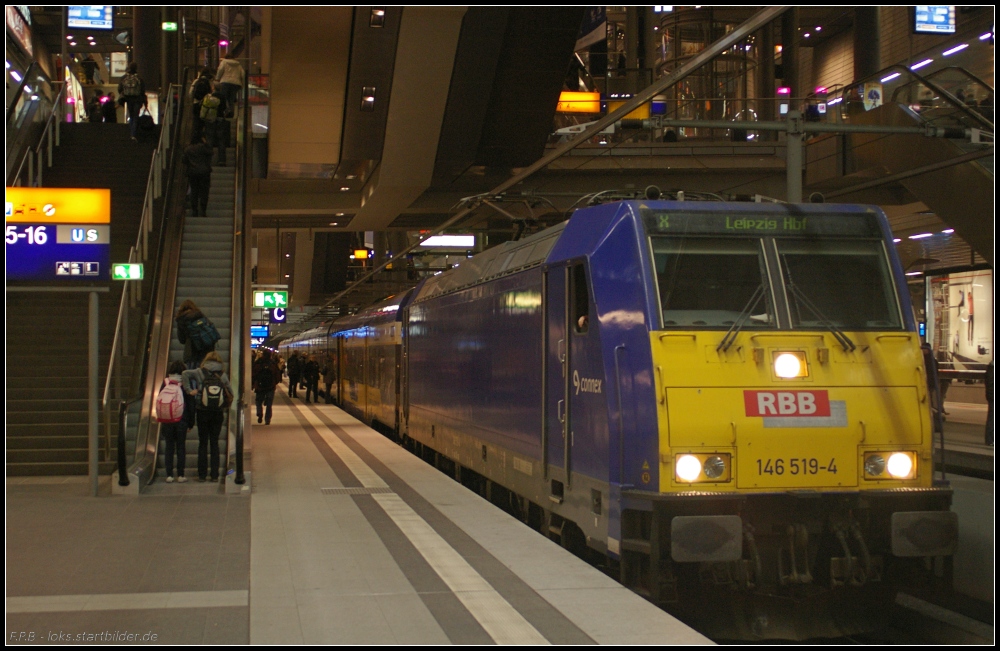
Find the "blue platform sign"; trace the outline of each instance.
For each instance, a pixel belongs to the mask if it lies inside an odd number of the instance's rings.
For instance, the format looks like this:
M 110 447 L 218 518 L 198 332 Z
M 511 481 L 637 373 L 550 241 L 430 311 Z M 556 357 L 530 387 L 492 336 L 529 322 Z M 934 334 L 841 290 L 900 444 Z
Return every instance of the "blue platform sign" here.
M 90 283 L 110 281 L 110 189 L 32 188 L 8 187 L 5 194 L 5 207 L 6 277 L 8 282 L 39 282 L 64 281 Z
M 274 308 L 269 311 L 269 322 L 271 323 L 282 324 L 286 322 L 287 317 L 285 308 Z

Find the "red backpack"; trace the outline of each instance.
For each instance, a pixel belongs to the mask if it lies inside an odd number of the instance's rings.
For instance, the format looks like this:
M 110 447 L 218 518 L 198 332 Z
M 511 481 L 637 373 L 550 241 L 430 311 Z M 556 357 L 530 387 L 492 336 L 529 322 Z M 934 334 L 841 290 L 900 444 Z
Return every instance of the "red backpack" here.
M 165 423 L 175 423 L 181 421 L 184 413 L 184 397 L 183 390 L 180 383 L 169 378 L 165 380 L 165 385 L 160 391 L 156 400 L 156 418 L 158 422 Z

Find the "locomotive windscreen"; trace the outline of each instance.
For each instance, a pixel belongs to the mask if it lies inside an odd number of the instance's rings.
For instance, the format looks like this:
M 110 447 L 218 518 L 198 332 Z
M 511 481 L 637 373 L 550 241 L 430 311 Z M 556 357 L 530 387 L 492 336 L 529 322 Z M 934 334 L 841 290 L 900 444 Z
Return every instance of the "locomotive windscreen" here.
M 793 329 L 824 328 L 824 320 L 846 330 L 897 330 L 903 328 L 902 319 L 882 243 L 877 241 L 828 240 L 814 241 L 780 239 L 776 241 L 784 280 L 788 293 Z
M 730 328 L 745 311 L 749 317 L 744 328 L 774 327 L 772 303 L 764 269 L 761 241 L 757 239 L 709 238 L 680 238 L 652 237 L 653 251 L 664 326 L 670 327 Z

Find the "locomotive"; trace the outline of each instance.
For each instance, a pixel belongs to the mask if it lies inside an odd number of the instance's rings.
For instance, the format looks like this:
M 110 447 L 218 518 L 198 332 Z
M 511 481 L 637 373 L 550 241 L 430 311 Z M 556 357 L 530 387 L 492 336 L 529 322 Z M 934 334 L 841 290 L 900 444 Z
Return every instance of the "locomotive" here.
M 491 248 L 401 294 L 358 313 L 280 343 L 284 354 L 297 350 L 330 354 L 338 373 L 332 395 L 339 404 L 577 554 L 600 558 L 619 581 L 716 638 L 804 638 L 874 629 L 879 610 L 904 586 L 948 587 L 958 528 L 949 488 L 933 481 L 933 391 L 887 218 L 876 206 L 651 201 L 619 201 L 578 209 L 568 221 L 526 238 Z

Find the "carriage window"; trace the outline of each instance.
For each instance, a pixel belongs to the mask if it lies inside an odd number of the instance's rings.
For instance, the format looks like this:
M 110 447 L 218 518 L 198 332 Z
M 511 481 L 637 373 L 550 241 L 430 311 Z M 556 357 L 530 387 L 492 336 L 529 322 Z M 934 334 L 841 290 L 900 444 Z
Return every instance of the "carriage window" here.
M 729 329 L 743 316 L 742 329 L 773 328 L 776 324 L 769 286 L 765 274 L 760 239 L 710 238 L 687 238 L 681 239 L 654 237 L 652 243 L 664 328 L 702 328 Z
M 845 330 L 902 329 L 902 319 L 884 249 L 880 241 L 818 241 L 778 240 L 777 245 L 791 312 L 793 328 L 823 328 L 830 324 Z
M 573 266 L 571 279 L 573 295 L 572 317 L 576 332 L 581 334 L 586 333 L 589 329 L 589 296 L 584 265 L 582 264 L 577 264 Z

